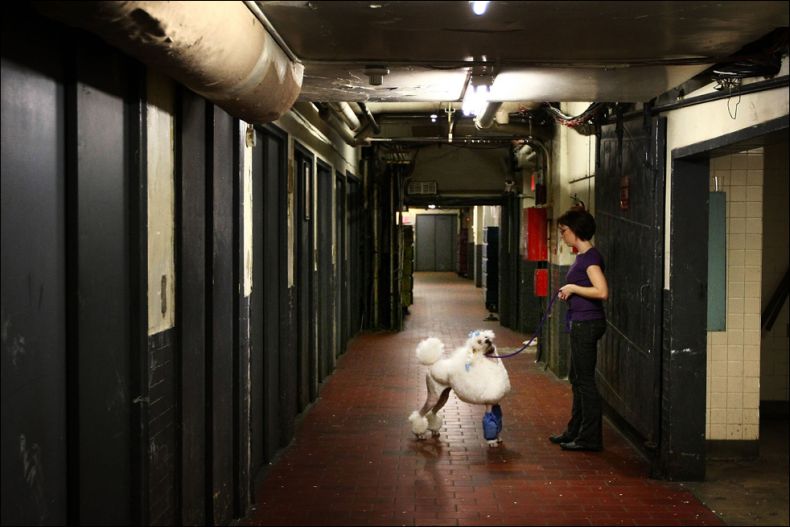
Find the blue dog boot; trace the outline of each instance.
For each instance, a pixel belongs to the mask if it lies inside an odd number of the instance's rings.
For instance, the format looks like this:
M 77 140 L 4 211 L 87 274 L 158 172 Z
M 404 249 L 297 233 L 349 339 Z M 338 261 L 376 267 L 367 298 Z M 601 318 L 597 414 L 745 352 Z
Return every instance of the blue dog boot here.
M 497 424 L 497 437 L 502 429 L 502 410 L 500 405 L 497 404 L 492 407 L 492 414 L 493 414 Z
M 483 427 L 484 437 L 488 442 L 497 440 L 498 430 L 498 421 L 496 417 L 493 412 L 486 412 L 483 417 L 482 423 Z

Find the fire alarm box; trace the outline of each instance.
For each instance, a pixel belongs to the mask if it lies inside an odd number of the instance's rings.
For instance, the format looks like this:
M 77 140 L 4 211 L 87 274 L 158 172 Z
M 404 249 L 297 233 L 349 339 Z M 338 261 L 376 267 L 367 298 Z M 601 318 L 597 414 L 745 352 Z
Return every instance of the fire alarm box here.
M 540 297 L 548 297 L 548 269 L 536 269 L 534 275 L 534 288 L 535 296 Z
M 547 209 L 535 207 L 526 208 L 526 214 L 525 243 L 526 247 L 525 256 L 527 261 L 548 261 L 547 226 Z

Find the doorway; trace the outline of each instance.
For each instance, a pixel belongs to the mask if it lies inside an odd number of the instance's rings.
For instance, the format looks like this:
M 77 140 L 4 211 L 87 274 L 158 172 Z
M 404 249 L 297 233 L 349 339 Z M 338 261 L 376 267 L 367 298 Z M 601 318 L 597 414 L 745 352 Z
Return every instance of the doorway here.
M 435 271 L 439 272 L 454 271 L 456 266 L 457 240 L 457 219 L 455 215 L 445 214 L 419 214 L 416 219 L 416 249 L 415 253 L 416 263 L 416 271 Z

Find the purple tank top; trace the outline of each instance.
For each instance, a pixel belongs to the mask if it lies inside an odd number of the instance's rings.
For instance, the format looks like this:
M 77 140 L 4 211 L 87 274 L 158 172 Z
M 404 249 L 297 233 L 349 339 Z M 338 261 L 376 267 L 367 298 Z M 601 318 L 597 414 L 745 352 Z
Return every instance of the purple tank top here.
M 575 261 L 570 268 L 566 276 L 566 283 L 571 284 L 575 284 L 584 287 L 591 287 L 592 284 L 587 274 L 587 268 L 592 265 L 598 265 L 603 272 L 605 268 L 602 256 L 594 246 L 582 254 L 578 254 Z M 605 318 L 602 301 L 597 299 L 591 299 L 575 294 L 568 299 L 568 321 L 576 321 L 597 320 Z

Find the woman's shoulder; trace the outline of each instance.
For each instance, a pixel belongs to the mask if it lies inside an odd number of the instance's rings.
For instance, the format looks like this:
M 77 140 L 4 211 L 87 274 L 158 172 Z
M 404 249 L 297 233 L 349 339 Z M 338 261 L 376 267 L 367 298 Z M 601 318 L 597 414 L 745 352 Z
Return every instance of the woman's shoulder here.
M 585 259 L 585 263 L 587 266 L 592 265 L 597 265 L 602 266 L 604 260 L 602 255 L 595 246 L 594 246 L 584 253 Z

